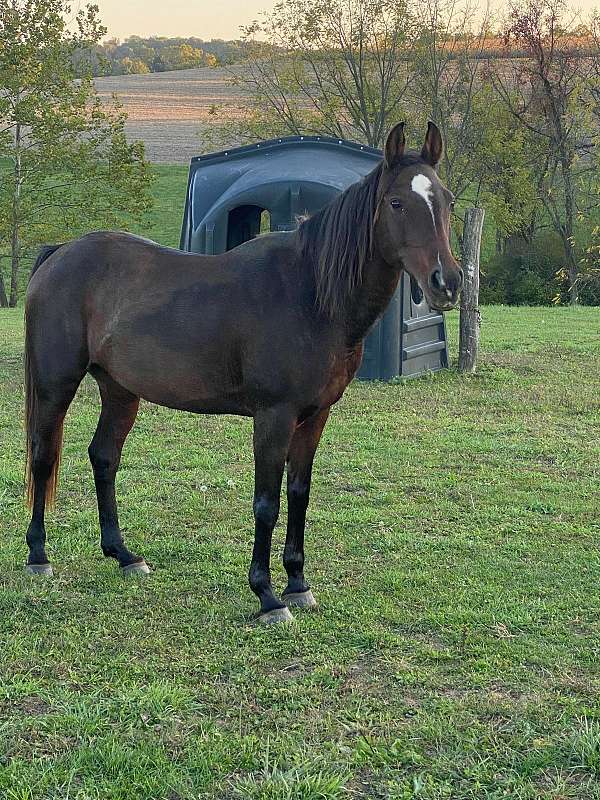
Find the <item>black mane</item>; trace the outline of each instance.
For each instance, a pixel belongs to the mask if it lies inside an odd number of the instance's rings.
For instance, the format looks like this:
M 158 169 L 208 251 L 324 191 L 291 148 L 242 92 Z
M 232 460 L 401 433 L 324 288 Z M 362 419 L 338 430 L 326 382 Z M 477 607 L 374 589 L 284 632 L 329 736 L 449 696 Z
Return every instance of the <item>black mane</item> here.
M 352 185 L 338 196 L 331 203 L 302 222 L 298 228 L 302 258 L 314 265 L 316 304 L 319 311 L 332 317 L 343 308 L 348 298 L 361 282 L 364 266 L 373 253 L 373 237 L 378 198 L 378 187 L 383 171 L 383 162 L 360 181 Z M 394 167 L 395 174 L 404 167 L 422 163 L 421 155 L 414 151 L 408 151 Z

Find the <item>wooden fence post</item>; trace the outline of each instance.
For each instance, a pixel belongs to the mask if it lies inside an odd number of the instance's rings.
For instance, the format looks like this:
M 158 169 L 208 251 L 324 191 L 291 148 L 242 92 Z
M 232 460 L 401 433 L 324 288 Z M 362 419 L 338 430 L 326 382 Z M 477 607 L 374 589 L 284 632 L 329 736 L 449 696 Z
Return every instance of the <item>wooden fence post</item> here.
M 474 373 L 476 368 L 479 344 L 480 323 L 479 300 L 479 266 L 482 231 L 485 212 L 483 208 L 472 207 L 467 209 L 464 223 L 462 249 L 462 267 L 464 274 L 464 283 L 461 296 L 460 313 L 459 370 L 463 372 Z

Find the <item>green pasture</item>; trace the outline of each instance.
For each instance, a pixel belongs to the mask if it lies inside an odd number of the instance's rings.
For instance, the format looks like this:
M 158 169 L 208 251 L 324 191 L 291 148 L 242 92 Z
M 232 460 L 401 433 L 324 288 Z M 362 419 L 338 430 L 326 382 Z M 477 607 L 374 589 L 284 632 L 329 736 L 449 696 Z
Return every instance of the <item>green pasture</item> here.
M 297 612 L 294 624 L 266 629 L 252 625 L 256 603 L 245 582 L 252 541 L 251 423 L 239 418 L 185 415 L 145 404 L 126 446 L 118 482 L 122 521 L 128 540 L 150 563 L 154 572 L 145 582 L 125 580 L 99 550 L 93 484 L 86 452 L 99 413 L 95 384 L 85 381 L 68 416 L 57 509 L 48 515 L 49 548 L 56 578 L 35 580 L 24 574 L 26 513 L 22 498 L 22 310 L 0 312 L 0 793 L 1 800 L 325 800 L 363 798 L 438 800 L 597 800 L 600 796 L 600 506 L 600 327 L 597 309 L 484 307 L 480 374 L 469 379 L 452 372 L 390 385 L 353 383 L 331 417 L 318 457 L 307 538 L 308 574 L 321 605 L 318 613 Z M 285 586 L 280 559 L 285 525 L 279 522 L 274 545 L 274 584 Z M 175 224 L 158 230 L 157 238 L 176 236 Z M 456 339 L 456 314 L 450 314 L 451 340 Z M 168 203 L 182 200 L 175 189 Z
M 153 169 L 155 176 L 152 192 L 154 199 L 154 206 L 152 210 L 142 222 L 131 227 L 134 232 L 152 239 L 164 245 L 175 247 L 179 247 L 189 167 L 182 165 L 164 165 L 154 164 Z

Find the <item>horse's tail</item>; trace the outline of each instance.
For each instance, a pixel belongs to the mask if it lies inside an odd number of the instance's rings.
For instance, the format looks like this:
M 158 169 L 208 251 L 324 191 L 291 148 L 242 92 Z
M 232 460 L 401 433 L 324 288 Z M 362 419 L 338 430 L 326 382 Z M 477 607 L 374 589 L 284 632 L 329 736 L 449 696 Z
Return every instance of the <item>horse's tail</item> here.
M 60 244 L 58 245 L 46 245 L 42 246 L 39 252 L 35 262 L 31 271 L 30 277 L 34 275 L 38 268 L 53 254 L 64 245 Z
M 27 319 L 27 315 L 25 318 L 25 352 L 24 361 L 25 383 L 25 418 L 26 440 L 26 488 L 27 504 L 31 508 L 33 501 L 32 453 L 32 432 L 34 425 L 36 410 L 36 396 L 30 352 L 30 340 Z
M 38 408 L 38 401 L 37 382 L 34 367 L 31 321 L 26 307 L 25 316 L 25 352 L 24 356 L 25 388 L 25 416 L 26 438 L 26 484 L 27 502 L 30 508 L 33 504 L 34 494 L 34 483 L 32 469 L 34 442 L 34 432 L 37 426 Z M 52 506 L 55 500 L 63 435 L 62 419 L 54 434 L 57 444 L 57 456 L 46 485 L 46 504 Z M 33 275 L 43 262 L 63 245 L 55 245 L 42 247 L 32 269 L 31 275 Z
M 34 498 L 34 480 L 32 470 L 34 458 L 34 451 L 37 445 L 34 436 L 39 423 L 38 416 L 39 412 L 38 389 L 32 349 L 31 330 L 26 316 L 25 351 L 24 365 L 25 369 L 25 417 L 26 439 L 26 476 L 25 474 L 27 504 L 31 509 Z M 63 419 L 60 418 L 53 432 L 53 437 L 56 450 L 56 457 L 46 484 L 45 504 L 49 507 L 53 506 L 55 501 L 63 439 Z

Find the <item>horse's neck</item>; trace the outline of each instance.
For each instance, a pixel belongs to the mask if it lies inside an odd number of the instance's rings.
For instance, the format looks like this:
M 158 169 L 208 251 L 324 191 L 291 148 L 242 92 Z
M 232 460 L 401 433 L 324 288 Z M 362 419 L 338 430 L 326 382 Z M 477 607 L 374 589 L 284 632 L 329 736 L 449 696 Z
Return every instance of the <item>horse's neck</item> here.
M 398 284 L 400 272 L 389 265 L 378 256 L 366 263 L 363 272 L 363 279 L 353 294 L 347 307 L 346 324 L 347 337 L 349 346 L 354 346 L 365 337 L 371 327 L 384 312 L 392 298 Z

